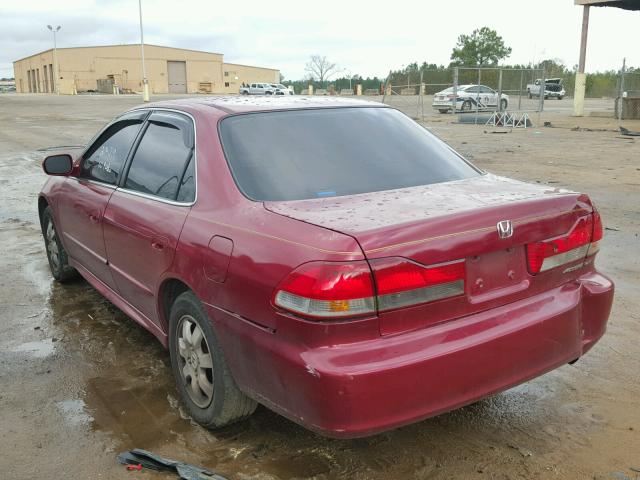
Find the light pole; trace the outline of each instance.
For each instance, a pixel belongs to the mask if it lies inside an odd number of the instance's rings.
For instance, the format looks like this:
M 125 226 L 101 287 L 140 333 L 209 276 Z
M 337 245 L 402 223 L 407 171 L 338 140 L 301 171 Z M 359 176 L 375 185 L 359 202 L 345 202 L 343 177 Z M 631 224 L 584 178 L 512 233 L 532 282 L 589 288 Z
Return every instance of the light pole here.
M 142 8 L 141 4 L 142 0 L 139 0 L 139 14 L 141 46 L 141 59 L 142 65 L 143 87 L 143 101 L 148 103 L 149 99 L 149 90 L 148 81 L 146 75 L 144 51 L 143 23 L 142 20 Z
M 58 82 L 59 78 L 58 68 L 57 53 L 57 45 L 56 34 L 61 28 L 60 24 L 55 28 L 51 25 L 47 25 L 47 28 L 53 33 L 54 45 L 53 63 L 54 65 L 54 89 L 56 94 L 59 94 Z

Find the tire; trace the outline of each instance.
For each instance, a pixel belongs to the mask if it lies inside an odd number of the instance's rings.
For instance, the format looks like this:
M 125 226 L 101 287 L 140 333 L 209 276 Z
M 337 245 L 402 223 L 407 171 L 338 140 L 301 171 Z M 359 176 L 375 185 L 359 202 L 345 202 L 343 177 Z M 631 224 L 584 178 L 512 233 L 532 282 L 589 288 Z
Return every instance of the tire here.
M 557 98 L 560 102 L 564 97 L 563 96 L 558 96 Z
M 506 111 L 506 110 L 508 106 L 508 101 L 506 99 L 502 99 L 500 103 L 501 107 L 501 111 Z
M 438 113 L 445 114 L 448 112 L 448 109 L 439 109 L 438 111 L 440 112 Z
M 266 95 L 273 95 L 273 92 L 266 92 Z
M 246 90 L 242 92 L 242 95 L 248 95 L 248 93 Z
M 528 94 L 528 98 L 531 99 L 533 98 L 533 96 L 531 92 L 529 90 Z
M 60 241 L 56 227 L 53 218 L 51 207 L 47 206 L 44 211 L 42 216 L 41 223 L 42 231 L 49 265 L 52 275 L 57 282 L 64 283 L 75 279 L 79 276 L 75 268 L 71 267 L 68 262 L 68 256 L 66 251 Z
M 470 101 L 469 100 L 465 100 L 462 105 L 461 107 L 461 111 L 464 112 L 468 112 L 472 110 L 472 105 Z
M 169 346 L 172 369 L 181 400 L 190 416 L 199 424 L 210 429 L 220 428 L 248 417 L 256 410 L 257 403 L 239 390 L 231 374 L 208 316 L 196 296 L 188 290 L 177 298 L 171 308 L 169 326 Z

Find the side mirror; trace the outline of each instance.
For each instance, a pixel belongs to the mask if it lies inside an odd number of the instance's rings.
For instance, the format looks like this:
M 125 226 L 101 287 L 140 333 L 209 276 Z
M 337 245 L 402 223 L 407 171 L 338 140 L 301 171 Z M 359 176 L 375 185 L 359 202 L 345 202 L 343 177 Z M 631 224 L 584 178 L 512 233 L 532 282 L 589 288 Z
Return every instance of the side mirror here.
M 73 168 L 73 164 L 71 156 L 67 154 L 60 154 L 56 155 L 52 155 L 45 158 L 43 162 L 43 169 L 45 173 L 49 175 L 60 176 L 66 176 L 71 174 Z

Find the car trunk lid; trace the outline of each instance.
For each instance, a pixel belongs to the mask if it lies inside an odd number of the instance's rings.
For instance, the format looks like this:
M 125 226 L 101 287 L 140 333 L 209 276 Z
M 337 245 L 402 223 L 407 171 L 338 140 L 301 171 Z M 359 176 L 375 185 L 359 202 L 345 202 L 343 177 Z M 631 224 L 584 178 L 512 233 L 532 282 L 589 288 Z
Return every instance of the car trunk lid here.
M 581 217 L 591 212 L 592 208 L 587 197 L 567 190 L 525 183 L 488 174 L 470 179 L 417 187 L 349 196 L 287 202 L 266 202 L 265 207 L 273 212 L 350 235 L 357 240 L 373 268 L 391 258 L 403 258 L 420 265 L 433 266 L 461 260 L 465 262 L 464 291 L 459 295 L 422 304 L 379 312 L 381 334 L 389 334 L 427 326 L 499 306 L 554 287 L 570 280 L 577 273 L 552 271 L 534 277 L 527 270 L 526 244 L 566 234 Z M 497 223 L 509 220 L 513 230 L 510 236 L 500 238 Z

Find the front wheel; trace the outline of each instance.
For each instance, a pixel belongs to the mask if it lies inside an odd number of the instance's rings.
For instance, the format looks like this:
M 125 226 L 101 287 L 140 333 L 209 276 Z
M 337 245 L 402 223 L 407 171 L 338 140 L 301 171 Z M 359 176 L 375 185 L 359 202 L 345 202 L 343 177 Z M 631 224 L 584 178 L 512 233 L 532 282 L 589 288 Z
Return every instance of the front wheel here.
M 242 95 L 248 95 L 248 91 L 244 91 L 243 90 Z
M 444 114 L 448 112 L 448 109 L 439 109 L 439 111 L 438 109 L 439 113 Z
M 54 223 L 51 207 L 47 206 L 44 210 L 41 221 L 42 228 L 48 261 L 51 272 L 54 279 L 62 283 L 69 281 L 77 277 L 78 273 L 74 268 L 69 265 L 67 252 L 60 241 L 59 236 Z
M 171 309 L 169 331 L 169 343 L 172 368 L 181 399 L 191 417 L 198 423 L 207 428 L 219 428 L 240 420 L 252 414 L 258 404 L 239 390 L 235 383 L 209 319 L 200 302 L 192 292 L 188 291 L 180 295 L 175 301 Z
M 565 97 L 561 96 L 558 96 L 557 99 L 559 100 L 561 100 Z
M 529 90 L 528 94 L 528 98 L 531 99 L 533 98 L 533 96 L 531 92 Z

